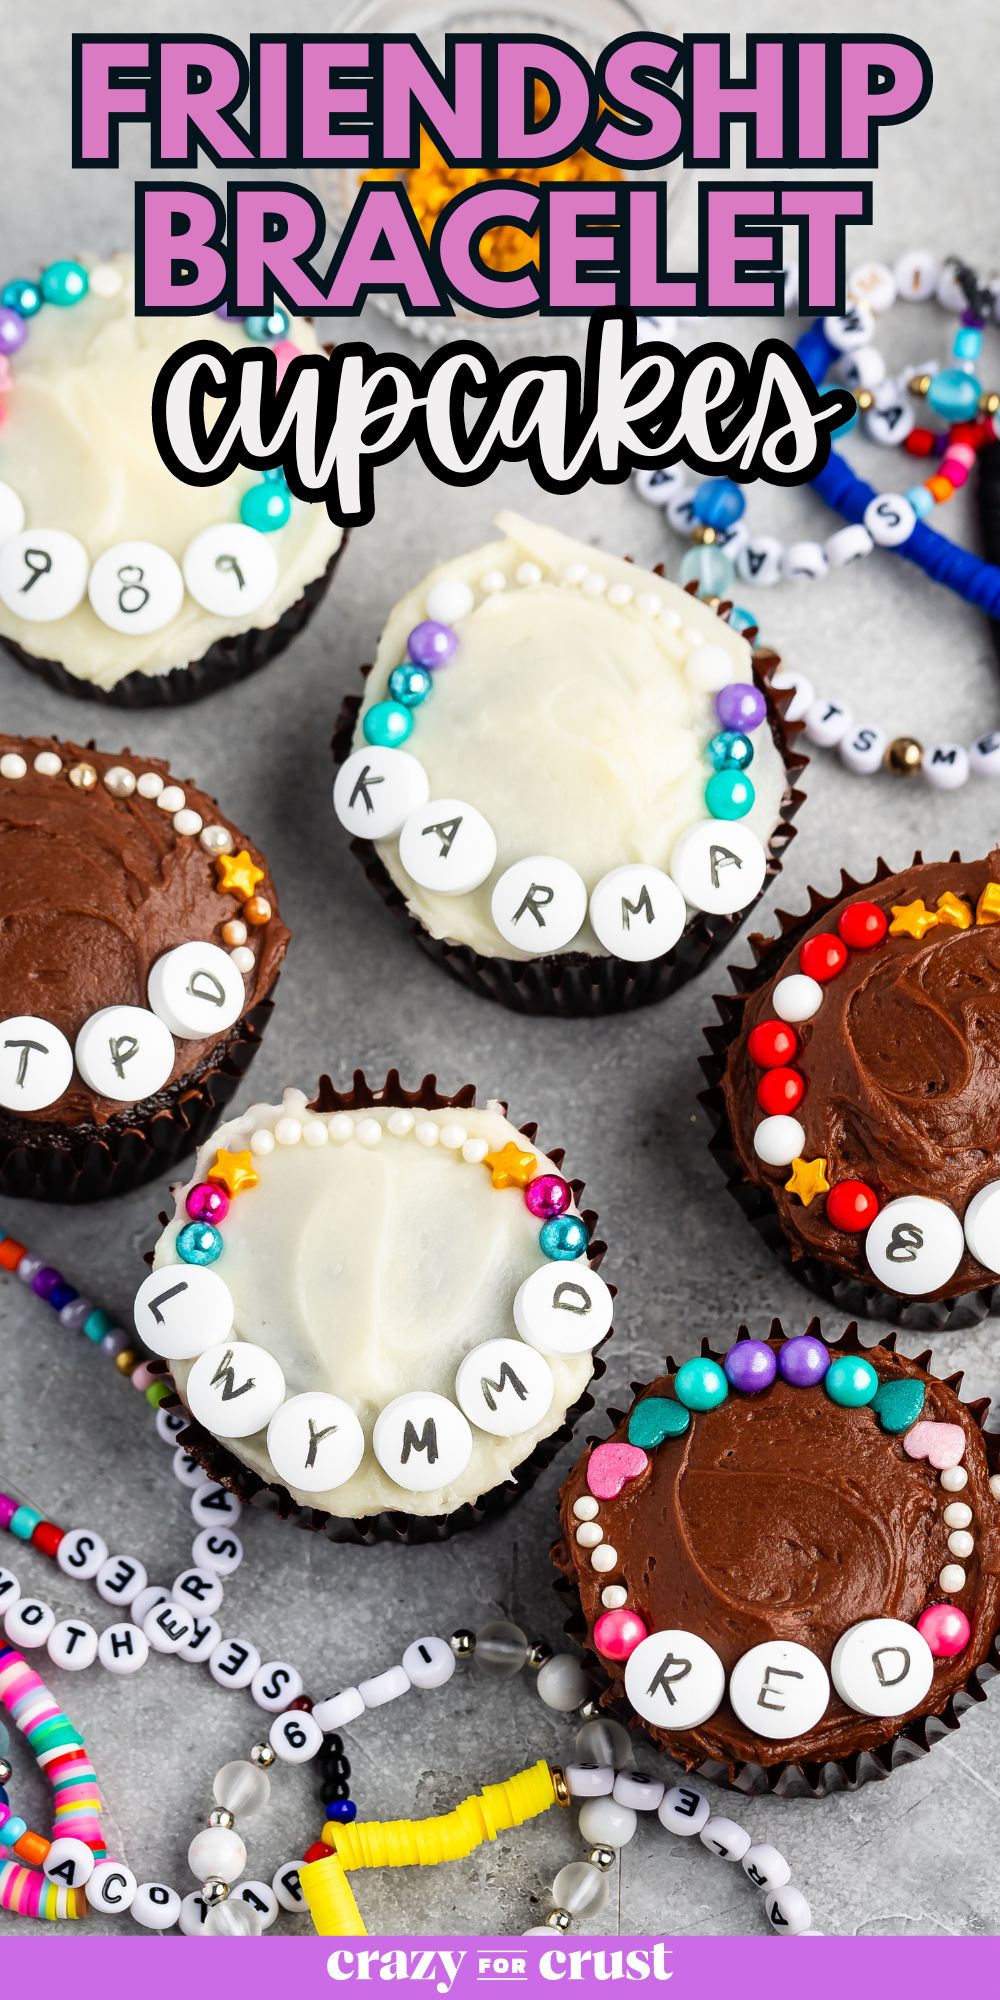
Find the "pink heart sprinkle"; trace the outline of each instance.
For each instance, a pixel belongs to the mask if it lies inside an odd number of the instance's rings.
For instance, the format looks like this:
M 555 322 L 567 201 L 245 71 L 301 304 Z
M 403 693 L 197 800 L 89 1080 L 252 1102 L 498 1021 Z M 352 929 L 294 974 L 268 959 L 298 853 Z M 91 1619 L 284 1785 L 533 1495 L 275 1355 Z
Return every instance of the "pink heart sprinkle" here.
M 597 1446 L 591 1454 L 587 1470 L 587 1484 L 592 1494 L 599 1499 L 608 1500 L 616 1498 L 627 1483 L 639 1477 L 647 1468 L 649 1461 L 647 1455 L 642 1449 L 626 1442 L 607 1442 Z
M 927 1459 L 931 1466 L 938 1470 L 955 1467 L 960 1464 L 964 1454 L 966 1440 L 964 1430 L 958 1425 L 925 1420 L 915 1425 L 904 1435 L 903 1443 L 906 1453 L 913 1459 Z

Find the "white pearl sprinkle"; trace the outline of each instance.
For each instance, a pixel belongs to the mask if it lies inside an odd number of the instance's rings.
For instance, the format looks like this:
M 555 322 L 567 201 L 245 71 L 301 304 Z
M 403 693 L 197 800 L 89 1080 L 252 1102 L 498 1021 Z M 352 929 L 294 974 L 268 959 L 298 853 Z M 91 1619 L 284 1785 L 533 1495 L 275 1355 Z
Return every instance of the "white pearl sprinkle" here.
M 254 953 L 248 945 L 241 945 L 232 949 L 229 954 L 236 968 L 245 975 L 254 970 L 256 962 Z
M 578 562 L 567 565 L 562 574 L 562 581 L 573 588 L 583 582 L 587 574 L 586 564 Z
M 440 1128 L 440 1142 L 446 1150 L 460 1151 L 465 1142 L 467 1135 L 466 1128 L 456 1123 L 448 1123 Z
M 274 1129 L 274 1136 L 278 1144 L 284 1146 L 293 1146 L 298 1144 L 302 1135 L 302 1126 L 299 1120 L 291 1117 L 283 1116 L 277 1120 Z
M 162 788 L 157 795 L 157 803 L 160 810 L 172 814 L 184 808 L 185 804 L 185 795 L 183 789 L 176 785 L 167 785 Z
M 965 1502 L 953 1502 L 943 1510 L 943 1522 L 950 1529 L 961 1529 L 968 1528 L 973 1518 L 972 1509 Z
M 9 752 L 0 757 L 0 777 L 12 780 L 19 780 L 27 774 L 27 762 L 19 753 Z
M 952 1594 L 959 1592 L 964 1588 L 966 1581 L 966 1572 L 960 1564 L 954 1563 L 945 1565 L 940 1572 L 938 1581 L 941 1589 L 947 1593 Z
M 137 780 L 136 789 L 141 797 L 149 800 L 156 799 L 164 789 L 164 780 L 157 772 L 148 771 L 140 774 Z
M 674 608 L 664 606 L 661 610 L 660 616 L 661 622 L 669 629 L 673 631 L 680 630 L 682 622 L 681 616 Z
M 616 607 L 621 607 L 627 605 L 632 601 L 634 594 L 632 586 L 623 582 L 619 582 L 611 586 L 608 592 L 608 602 Z
M 175 813 L 173 817 L 174 830 L 180 835 L 191 837 L 196 836 L 201 830 L 203 822 L 200 814 L 192 808 L 185 807 Z
M 474 609 L 475 599 L 472 589 L 463 579 L 455 577 L 441 577 L 428 591 L 426 602 L 426 617 L 452 625 L 458 619 L 466 616 Z
M 479 587 L 484 594 L 493 594 L 502 591 L 506 588 L 507 579 L 502 571 L 494 569 L 486 572 L 479 578 Z
M 256 1156 L 264 1157 L 273 1151 L 275 1143 L 274 1133 L 269 1128 L 261 1128 L 252 1132 L 249 1143 L 250 1150 Z
M 122 272 L 113 265 L 108 263 L 97 264 L 89 273 L 88 282 L 89 292 L 98 298 L 110 300 L 121 292 L 124 281 Z
M 577 1499 L 573 1507 L 574 1514 L 578 1519 L 587 1521 L 595 1519 L 598 1515 L 599 1509 L 597 1500 L 588 1494 Z
M 602 1604 L 608 1609 L 615 1609 L 622 1608 L 627 1601 L 627 1589 L 621 1585 L 610 1585 L 604 1587 L 601 1593 Z
M 249 935 L 247 925 L 240 919 L 229 919 L 221 930 L 224 941 L 231 946 L 246 944 Z
M 973 1536 L 965 1530 L 957 1530 L 949 1534 L 947 1546 L 950 1553 L 956 1557 L 966 1560 L 973 1555 L 975 1545 Z
M 437 1145 L 440 1135 L 439 1127 L 436 1122 L 428 1120 L 417 1124 L 415 1131 L 415 1135 L 417 1142 L 429 1148 Z
M 522 587 L 535 586 L 541 582 L 543 573 L 541 568 L 537 563 L 530 561 L 525 561 L 518 566 L 515 572 L 515 582 Z
M 412 1132 L 416 1121 L 414 1114 L 410 1109 L 401 1107 L 393 1110 L 388 1117 L 387 1126 L 390 1133 L 397 1137 L 405 1137 Z
M 308 1146 L 316 1148 L 324 1146 L 328 1139 L 328 1128 L 322 1119 L 316 1118 L 308 1121 L 303 1128 L 303 1142 Z
M 206 852 L 215 855 L 228 853 L 232 851 L 234 844 L 233 838 L 226 828 L 219 825 L 211 825 L 203 829 L 200 835 L 200 843 Z
M 993 1474 L 989 1480 L 989 1489 L 991 1494 L 995 1499 L 1000 1500 L 1000 1474 Z M 944 1483 L 943 1474 L 942 1476 L 942 1484 Z
M 328 1120 L 328 1129 L 331 1140 L 336 1144 L 344 1144 L 353 1137 L 354 1127 L 354 1121 L 348 1112 L 341 1111 L 331 1115 Z
M 380 1143 L 383 1135 L 383 1129 L 379 1120 L 372 1118 L 363 1118 L 357 1124 L 355 1130 L 355 1136 L 359 1144 L 367 1148 L 373 1148 Z
M 603 1542 L 603 1530 L 597 1521 L 583 1521 L 576 1530 L 576 1541 L 580 1546 L 593 1549 Z
M 940 1475 L 940 1483 L 943 1489 L 950 1492 L 962 1491 L 968 1483 L 968 1470 L 962 1466 L 957 1466 L 944 1469 Z M 996 1483 L 991 1479 L 990 1488 L 995 1498 L 1000 1498 L 1000 1477 L 994 1475 Z
M 610 1543 L 604 1542 L 599 1547 L 595 1548 L 591 1556 L 591 1566 L 600 1573 L 605 1573 L 612 1570 L 618 1566 L 619 1559 L 617 1550 Z
M 54 752 L 43 751 L 35 755 L 33 769 L 41 775 L 51 776 L 58 775 L 62 769 L 62 759 Z
M 656 592 L 643 592 L 636 598 L 636 608 L 642 614 L 654 618 L 659 616 L 663 600 Z
M 706 643 L 705 634 L 695 628 L 684 628 L 682 635 L 683 642 L 688 649 L 693 649 Z M 733 680 L 738 679 L 737 675 L 734 670 Z
M 282 1092 L 282 1107 L 287 1110 L 301 1112 L 306 1109 L 308 1102 L 307 1092 L 298 1087 L 288 1086 Z
M 600 596 L 604 594 L 607 588 L 607 578 L 600 571 L 588 571 L 583 580 L 582 587 L 584 594 L 591 596 Z
M 462 1150 L 463 1158 L 467 1163 L 477 1165 L 483 1162 L 489 1150 L 489 1142 L 481 1138 L 472 1138 L 465 1141 Z

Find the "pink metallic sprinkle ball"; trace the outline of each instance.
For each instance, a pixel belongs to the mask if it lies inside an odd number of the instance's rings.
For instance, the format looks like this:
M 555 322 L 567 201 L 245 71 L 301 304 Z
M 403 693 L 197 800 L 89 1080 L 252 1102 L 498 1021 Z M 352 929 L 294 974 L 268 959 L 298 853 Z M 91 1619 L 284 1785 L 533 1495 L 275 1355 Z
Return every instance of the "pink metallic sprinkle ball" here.
M 937 1658 L 952 1658 L 963 1652 L 970 1640 L 971 1628 L 967 1616 L 959 1607 L 949 1603 L 937 1603 L 927 1608 L 917 1621 L 917 1628 L 927 1643 L 932 1654 Z
M 625 1661 L 647 1635 L 647 1628 L 643 1620 L 635 1613 L 626 1609 L 615 1609 L 603 1613 L 595 1622 L 593 1634 L 595 1647 L 603 1656 L 618 1661 Z
M 531 1213 L 540 1218 L 551 1218 L 564 1214 L 572 1203 L 572 1190 L 568 1182 L 558 1175 L 547 1174 L 536 1177 L 526 1185 L 524 1193 L 525 1202 Z
M 192 1187 L 186 1198 L 186 1211 L 193 1220 L 217 1224 L 222 1222 L 228 1211 L 230 1203 L 228 1195 L 224 1189 L 211 1183 L 204 1182 Z

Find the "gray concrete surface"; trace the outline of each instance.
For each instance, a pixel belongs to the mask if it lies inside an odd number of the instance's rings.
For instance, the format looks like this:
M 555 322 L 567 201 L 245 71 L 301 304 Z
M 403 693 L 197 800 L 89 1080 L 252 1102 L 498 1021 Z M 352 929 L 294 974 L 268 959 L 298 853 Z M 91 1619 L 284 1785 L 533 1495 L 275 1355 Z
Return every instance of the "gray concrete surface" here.
M 655 1370 L 662 1358 L 780 1313 L 792 1328 L 809 1316 L 809 1297 L 774 1268 L 730 1201 L 705 1147 L 706 1123 L 695 1102 L 701 1035 L 721 966 L 661 1008 L 599 1023 L 522 1022 L 475 1000 L 422 959 L 367 891 L 332 818 L 327 740 L 337 707 L 394 596 L 441 554 L 485 537 L 496 505 L 511 504 L 645 559 L 677 561 L 679 544 L 627 490 L 553 502 L 515 470 L 460 498 L 439 488 L 410 460 L 380 479 L 377 522 L 352 542 L 331 596 L 303 639 L 262 676 L 187 712 L 124 718 L 50 694 L 9 662 L 0 662 L 0 710 L 5 728 L 73 734 L 165 755 L 216 793 L 267 848 L 295 936 L 275 1020 L 246 1092 L 398 1063 L 410 1078 L 434 1068 L 450 1085 L 471 1077 L 566 1146 L 600 1210 L 620 1299 L 608 1394 Z M 224 1625 L 299 1663 L 310 1688 L 323 1692 L 391 1661 L 412 1634 L 512 1614 L 533 1633 L 559 1629 L 546 1555 L 566 1454 L 508 1521 L 433 1550 L 343 1550 L 261 1518 L 245 1522 L 247 1561 L 227 1592 Z M 1000 1695 L 927 1759 L 858 1795 L 813 1802 L 734 1802 L 738 1817 L 785 1852 L 828 1933 L 994 1933 L 1000 1912 L 994 1843 L 1000 1787 Z M 9 1280 L 0 1285 L 0 1482 L 62 1522 L 89 1522 L 168 1582 L 188 1560 L 189 1517 L 144 1403 Z M 766 635 L 819 682 L 896 731 L 965 739 L 1000 718 L 996 669 L 981 621 L 885 555 L 818 586 L 759 598 Z M 188 1887 L 185 1847 L 209 1806 L 212 1772 L 252 1742 L 260 1720 L 246 1695 L 224 1695 L 204 1673 L 161 1658 L 134 1680 L 54 1676 L 96 1755 L 120 1849 L 139 1873 Z M 1000 26 L 982 0 L 964 10 L 968 33 L 928 0 L 879 16 L 925 43 L 937 67 L 935 96 L 918 124 L 884 138 L 873 228 L 858 250 L 895 254 L 918 239 L 989 262 L 996 252 L 992 94 Z M 53 0 L 8 24 L 3 82 L 4 272 L 27 270 L 80 244 L 103 249 L 131 239 L 128 176 L 69 172 L 68 33 L 135 28 L 129 0 Z M 430 1812 L 539 1754 L 566 1754 L 569 1733 L 527 1687 L 468 1678 L 396 1706 L 349 1735 L 356 1794 L 366 1815 Z M 980 853 L 998 834 L 997 793 L 975 784 L 953 799 L 887 779 L 854 780 L 821 755 L 775 901 L 798 907 L 809 880 L 832 888 L 839 862 L 864 872 L 879 852 L 903 865 L 914 851 Z M 541 1919 L 546 1883 L 577 1847 L 568 1821 L 549 1818 L 452 1871 L 366 1878 L 362 1902 L 372 1929 L 516 1932 Z M 755 1933 L 762 1914 L 741 1875 L 653 1825 L 626 1851 L 603 1927 L 630 1932 Z M 124 1317 L 164 1190 L 155 1186 L 112 1205 L 77 1212 L 6 1203 L 0 1221 Z M 312 1836 L 319 1820 L 308 1773 L 286 1769 L 250 1833 L 250 1874 L 267 1877 Z M 277 24 L 267 0 L 146 1 L 143 26 L 244 31 Z M 969 1391 L 1000 1392 L 997 1327 L 939 1342 L 937 1360 L 966 1368 Z M 816 28 L 814 13 L 787 0 L 715 0 L 713 26 Z M 18 1548 L 22 1579 L 67 1613 L 94 1614 L 96 1598 Z M 940 347 L 945 324 L 929 315 L 889 331 L 911 361 Z M 806 533 L 825 524 L 818 502 L 791 496 L 754 512 Z M 42 1825 L 45 1793 L 17 1754 L 17 1806 Z M 288 0 L 281 26 L 330 28 L 339 10 Z M 836 27 L 872 27 L 868 6 L 844 0 Z M 705 25 L 678 4 L 673 24 Z M 948 527 L 970 530 L 957 504 Z

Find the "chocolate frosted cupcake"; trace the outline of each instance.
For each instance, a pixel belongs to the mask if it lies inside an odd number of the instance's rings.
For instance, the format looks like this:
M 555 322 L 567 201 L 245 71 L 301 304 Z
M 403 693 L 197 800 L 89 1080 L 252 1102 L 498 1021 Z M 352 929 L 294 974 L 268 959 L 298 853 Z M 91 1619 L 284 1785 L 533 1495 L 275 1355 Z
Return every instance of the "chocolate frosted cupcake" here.
M 202 1138 L 232 1094 L 259 1041 L 288 939 L 261 854 L 204 793 L 174 781 L 164 763 L 55 741 L 0 737 L 0 1192 L 79 1202 L 119 1193 L 170 1166 Z
M 649 1383 L 607 1441 L 589 1447 L 560 1492 L 562 1537 L 553 1553 L 583 1617 L 583 1637 L 610 1677 L 602 1700 L 681 1763 L 744 1790 L 818 1795 L 886 1775 L 952 1729 L 1000 1663 L 1000 1477 L 990 1472 L 997 1446 L 981 1432 L 989 1402 L 966 1405 L 957 1396 L 961 1375 L 940 1382 L 929 1373 L 929 1354 L 914 1362 L 894 1353 L 895 1336 L 862 1351 L 853 1324 L 828 1348 L 815 1321 L 804 1334 L 785 1340 L 776 1321 L 766 1341 L 741 1336 L 724 1358 L 709 1350 Z
M 438 1094 L 433 1077 L 407 1092 L 395 1072 L 376 1090 L 359 1074 L 344 1094 L 324 1079 L 313 1103 L 295 1090 L 220 1127 L 200 1152 L 192 1179 L 175 1192 L 176 1213 L 157 1242 L 152 1268 L 136 1299 L 136 1326 L 145 1343 L 166 1359 L 192 1423 L 183 1440 L 210 1472 L 248 1499 L 265 1493 L 280 1511 L 342 1539 L 430 1539 L 471 1524 L 517 1499 L 566 1438 L 601 1365 L 593 1351 L 611 1329 L 612 1295 L 597 1271 L 605 1246 L 593 1241 L 594 1216 L 578 1209 L 583 1186 L 562 1176 L 562 1153 L 542 1154 L 532 1128 L 516 1129 L 496 1102 L 477 1109 L 471 1086 L 450 1097 Z
M 757 969 L 737 976 L 743 991 L 735 1001 L 719 1001 L 723 1027 L 711 1031 L 708 1104 L 719 1125 L 715 1144 L 738 1200 L 797 1276 L 839 1304 L 916 1327 L 966 1326 L 990 1311 L 1000 1267 L 1000 1125 L 997 1118 L 996 1046 L 1000 1012 L 1000 860 L 1000 850 L 981 862 L 922 863 L 893 876 L 882 865 L 875 882 L 860 890 L 845 878 L 843 894 L 833 902 L 814 896 L 808 918 L 781 918 L 782 936 L 755 944 Z
M 440 565 L 391 610 L 362 697 L 347 702 L 335 739 L 335 809 L 375 885 L 429 953 L 475 991 L 530 1013 L 597 1014 L 658 999 L 686 980 L 735 930 L 778 868 L 799 796 L 789 785 L 805 761 L 789 749 L 779 712 L 789 696 L 769 698 L 747 642 L 704 603 L 653 574 L 514 515 L 500 516 L 501 540 Z
M 17 280 L 4 288 L 0 322 L 0 349 L 11 372 L 0 449 L 0 638 L 16 658 L 64 691 L 131 707 L 191 700 L 254 671 L 281 650 L 306 622 L 329 581 L 344 536 L 322 506 L 293 502 L 283 482 L 240 469 L 217 486 L 188 486 L 166 470 L 154 440 L 150 407 L 157 374 L 171 353 L 199 337 L 231 349 L 269 344 L 281 367 L 291 353 L 318 349 L 311 325 L 278 311 L 266 319 L 135 317 L 132 259 L 121 255 L 103 263 L 61 260 L 35 281 Z

